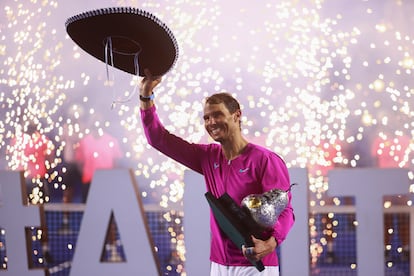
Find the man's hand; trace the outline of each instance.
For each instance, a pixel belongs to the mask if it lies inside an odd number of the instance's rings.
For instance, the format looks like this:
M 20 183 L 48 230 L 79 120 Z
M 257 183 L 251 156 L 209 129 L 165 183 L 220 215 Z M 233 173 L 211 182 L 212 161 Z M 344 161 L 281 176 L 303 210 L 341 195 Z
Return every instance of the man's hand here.
M 154 105 L 153 98 L 154 97 L 150 97 L 152 93 L 153 95 L 153 90 L 161 81 L 161 77 L 153 77 L 149 69 L 144 69 L 145 77 L 141 80 L 140 89 L 140 108 L 143 109 L 147 109 L 153 106 Z
M 262 241 L 264 240 L 257 239 L 253 236 L 251 236 L 254 246 L 255 247 L 247 247 L 243 246 L 242 250 L 245 257 L 252 260 L 257 261 L 261 260 L 262 258 L 271 253 L 276 249 L 277 245 L 277 243 L 274 237 L 272 235 L 268 240 Z
M 153 92 L 153 90 L 161 81 L 161 77 L 154 77 L 149 70 L 150 69 L 144 69 L 145 77 L 142 79 L 140 89 L 140 93 L 141 95 L 146 97 L 150 96 Z

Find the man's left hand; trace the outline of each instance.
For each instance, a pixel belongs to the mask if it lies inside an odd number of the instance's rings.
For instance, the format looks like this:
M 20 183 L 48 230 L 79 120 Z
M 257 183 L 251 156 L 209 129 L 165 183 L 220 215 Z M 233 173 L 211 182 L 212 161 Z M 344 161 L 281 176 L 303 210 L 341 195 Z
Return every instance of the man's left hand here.
M 257 239 L 253 236 L 251 236 L 254 246 L 252 247 L 247 247 L 243 246 L 242 250 L 245 257 L 252 260 L 257 261 L 261 260 L 262 258 L 271 253 L 276 249 L 277 245 L 277 243 L 274 237 L 272 235 L 268 240 L 262 241 L 264 240 Z

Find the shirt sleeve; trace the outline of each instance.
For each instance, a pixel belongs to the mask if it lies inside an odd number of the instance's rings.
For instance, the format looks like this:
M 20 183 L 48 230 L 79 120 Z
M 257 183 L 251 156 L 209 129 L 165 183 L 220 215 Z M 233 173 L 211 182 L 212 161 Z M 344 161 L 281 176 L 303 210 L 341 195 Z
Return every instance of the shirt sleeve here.
M 273 189 L 278 189 L 286 191 L 289 190 L 288 195 L 288 203 L 286 207 L 279 216 L 277 221 L 273 229 L 273 235 L 277 242 L 278 246 L 285 240 L 288 234 L 294 223 L 295 219 L 294 212 L 291 203 L 292 195 L 289 189 L 291 184 L 289 175 L 288 170 L 284 161 L 277 155 L 275 154 L 267 160 L 267 164 L 264 167 L 262 182 L 265 191 L 269 191 Z
M 147 109 L 141 109 L 141 118 L 144 129 L 145 135 L 149 144 L 164 154 L 178 162 L 195 171 L 202 174 L 202 165 L 200 156 L 204 156 L 203 147 L 196 145 L 198 144 L 191 143 L 179 137 L 172 134 L 164 127 L 156 113 L 156 107 L 154 106 Z

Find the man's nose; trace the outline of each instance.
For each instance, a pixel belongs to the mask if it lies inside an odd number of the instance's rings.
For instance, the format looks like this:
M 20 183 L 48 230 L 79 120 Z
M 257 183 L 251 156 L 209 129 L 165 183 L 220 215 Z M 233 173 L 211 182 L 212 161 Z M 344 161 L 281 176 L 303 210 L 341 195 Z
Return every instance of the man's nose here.
M 206 121 L 206 125 L 210 125 L 215 124 L 215 120 L 214 117 L 208 117 L 208 119 Z

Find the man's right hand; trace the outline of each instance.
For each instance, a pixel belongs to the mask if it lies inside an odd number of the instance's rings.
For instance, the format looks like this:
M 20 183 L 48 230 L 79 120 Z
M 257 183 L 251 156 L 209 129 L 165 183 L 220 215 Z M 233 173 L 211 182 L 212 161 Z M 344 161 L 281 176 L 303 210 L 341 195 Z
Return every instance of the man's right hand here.
M 153 106 L 154 104 L 153 100 L 154 96 L 153 94 L 153 90 L 161 81 L 161 76 L 157 77 L 153 77 L 149 69 L 144 69 L 145 77 L 141 80 L 140 87 L 140 108 L 143 109 L 147 109 Z
M 145 77 L 142 79 L 140 87 L 140 94 L 145 97 L 146 97 L 150 96 L 153 92 L 153 90 L 161 81 L 161 76 L 157 77 L 152 76 L 151 71 L 150 73 L 149 69 L 144 69 Z

